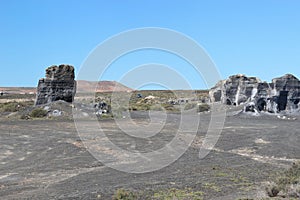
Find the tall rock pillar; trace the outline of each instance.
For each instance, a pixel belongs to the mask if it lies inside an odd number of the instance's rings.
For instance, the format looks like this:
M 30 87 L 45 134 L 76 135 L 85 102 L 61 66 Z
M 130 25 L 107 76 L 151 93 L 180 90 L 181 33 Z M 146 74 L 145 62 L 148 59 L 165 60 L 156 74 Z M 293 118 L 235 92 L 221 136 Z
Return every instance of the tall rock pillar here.
M 46 77 L 39 80 L 37 90 L 37 96 L 36 100 L 35 105 L 39 105 L 48 103 L 60 100 L 63 100 L 67 102 L 72 102 L 74 98 L 76 91 L 76 81 L 73 79 L 75 78 L 74 71 L 74 67 L 70 65 L 60 65 L 58 66 L 51 66 L 46 69 Z

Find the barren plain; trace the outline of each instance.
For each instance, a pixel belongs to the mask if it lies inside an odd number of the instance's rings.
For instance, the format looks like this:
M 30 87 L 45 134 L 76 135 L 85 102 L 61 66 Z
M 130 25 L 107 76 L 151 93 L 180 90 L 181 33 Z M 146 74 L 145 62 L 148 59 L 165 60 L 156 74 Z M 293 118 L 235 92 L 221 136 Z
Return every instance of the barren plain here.
M 93 157 L 85 147 L 78 136 L 73 120 L 38 119 L 30 120 L 11 119 L 3 118 L 0 124 L 0 199 L 111 199 L 115 192 L 121 188 L 136 194 L 136 199 L 167 199 L 164 191 L 184 191 L 183 199 L 259 199 L 267 197 L 264 187 L 265 183 L 272 180 L 275 175 L 300 160 L 300 152 L 299 121 L 295 118 L 288 118 L 280 119 L 274 115 L 267 115 L 254 117 L 246 115 L 236 115 L 232 112 L 228 112 L 223 130 L 219 139 L 213 150 L 203 159 L 198 158 L 199 150 L 210 120 L 210 113 L 199 113 L 200 125 L 195 140 L 187 151 L 177 161 L 166 167 L 154 172 L 139 174 L 132 174 L 118 171 L 107 167 Z M 148 140 L 137 140 L 123 133 L 118 128 L 113 119 L 100 120 L 101 125 L 107 130 L 106 135 L 113 142 L 123 148 L 130 150 L 141 148 L 150 150 L 159 148 L 169 142 L 174 136 L 174 130 L 178 125 L 180 114 L 168 114 L 167 123 L 161 133 Z M 147 112 L 132 112 L 132 117 L 136 119 L 137 123 L 141 123 L 148 118 Z

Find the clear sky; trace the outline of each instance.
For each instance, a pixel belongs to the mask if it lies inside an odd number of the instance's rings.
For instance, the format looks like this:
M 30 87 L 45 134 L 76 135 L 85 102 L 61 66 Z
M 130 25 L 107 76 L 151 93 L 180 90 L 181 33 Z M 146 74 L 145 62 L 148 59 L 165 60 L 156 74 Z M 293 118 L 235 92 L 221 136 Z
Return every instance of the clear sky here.
M 300 78 L 300 0 L 251 0 L 246 1 L 236 0 L 186 0 L 103 0 L 87 1 L 77 0 L 28 0 L 24 1 L 16 0 L 0 0 L 0 86 L 36 86 L 38 79 L 44 77 L 45 68 L 51 65 L 65 63 L 74 65 L 77 71 L 91 51 L 99 44 L 111 36 L 130 29 L 145 27 L 159 27 L 172 29 L 187 35 L 199 43 L 209 54 L 218 68 L 223 79 L 232 74 L 242 73 L 251 76 L 257 76 L 264 80 L 269 81 L 273 78 L 290 72 Z M 116 65 L 110 73 L 106 73 L 103 79 L 110 80 L 119 80 L 122 74 L 136 66 L 130 64 L 132 63 L 139 64 L 151 62 L 163 62 L 164 56 L 156 52 L 148 52 L 144 61 L 141 56 L 130 56 L 121 64 L 126 67 L 120 73 Z M 182 70 L 182 73 L 187 72 L 187 77 L 191 79 L 192 88 L 198 89 L 203 87 L 203 83 L 194 78 L 188 70 Z M 180 71 L 178 66 L 181 62 L 174 59 L 173 63 L 166 63 Z M 185 65 L 181 63 L 181 69 Z M 135 61 L 139 57 L 139 62 Z

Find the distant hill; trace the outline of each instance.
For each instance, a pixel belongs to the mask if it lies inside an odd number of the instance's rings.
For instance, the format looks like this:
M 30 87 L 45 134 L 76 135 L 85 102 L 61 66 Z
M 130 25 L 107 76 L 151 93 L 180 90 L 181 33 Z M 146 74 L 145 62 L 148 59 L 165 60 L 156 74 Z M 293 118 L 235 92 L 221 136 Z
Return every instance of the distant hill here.
M 93 92 L 95 88 L 96 90 L 96 92 L 106 92 L 117 91 L 130 92 L 134 90 L 122 84 L 115 81 L 102 81 L 96 82 L 98 81 L 93 81 L 77 80 L 77 92 Z M 87 91 L 91 89 L 93 90 L 91 91 Z
M 34 87 L 0 87 L 0 92 L 4 93 L 5 94 L 35 94 L 36 92 L 36 88 Z
M 129 92 L 134 90 L 122 84 L 115 81 L 102 81 L 96 82 L 98 81 L 92 81 L 78 80 L 77 83 L 77 92 L 81 93 L 83 92 L 94 92 L 95 87 L 96 88 L 96 92 L 105 92 L 118 91 Z M 36 87 L 0 87 L 0 93 L 9 94 L 36 94 Z M 92 91 L 87 90 L 92 89 Z

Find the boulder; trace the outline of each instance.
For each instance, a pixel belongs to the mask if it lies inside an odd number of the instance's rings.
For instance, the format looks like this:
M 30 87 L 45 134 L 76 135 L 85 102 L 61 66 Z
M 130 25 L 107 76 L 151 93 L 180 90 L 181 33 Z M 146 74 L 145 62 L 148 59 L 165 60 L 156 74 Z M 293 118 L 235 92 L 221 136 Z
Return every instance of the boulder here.
M 39 80 L 37 90 L 37 96 L 35 105 L 39 105 L 61 100 L 68 102 L 72 102 L 74 98 L 76 90 L 76 81 L 73 79 L 75 78 L 74 71 L 74 67 L 70 65 L 60 65 L 58 66 L 51 66 L 46 69 L 46 78 L 43 78 Z

